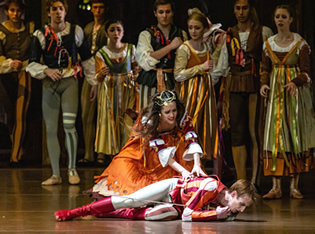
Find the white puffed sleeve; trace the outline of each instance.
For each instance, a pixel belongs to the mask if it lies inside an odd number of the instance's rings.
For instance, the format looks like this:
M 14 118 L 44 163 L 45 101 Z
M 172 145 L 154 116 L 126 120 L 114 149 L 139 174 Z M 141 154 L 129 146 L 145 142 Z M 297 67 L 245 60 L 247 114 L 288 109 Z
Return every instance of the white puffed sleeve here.
M 146 71 L 148 71 L 154 69 L 156 64 L 157 64 L 161 61 L 157 60 L 150 55 L 150 53 L 154 51 L 153 47 L 151 45 L 151 36 L 149 32 L 147 31 L 142 31 L 139 36 L 138 41 L 136 52 L 136 59 L 140 67 L 141 67 Z

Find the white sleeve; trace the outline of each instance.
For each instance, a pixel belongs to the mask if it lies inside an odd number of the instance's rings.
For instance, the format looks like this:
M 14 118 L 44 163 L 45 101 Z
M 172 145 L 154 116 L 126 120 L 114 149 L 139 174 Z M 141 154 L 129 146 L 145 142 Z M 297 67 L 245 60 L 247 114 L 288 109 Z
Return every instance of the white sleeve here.
M 183 153 L 183 160 L 187 161 L 191 161 L 194 160 L 194 154 L 197 153 L 198 153 L 201 158 L 203 156 L 203 152 L 201 146 L 200 147 L 199 143 L 195 142 L 190 144 L 189 145 L 189 146 L 187 150 Z
M 175 154 L 176 150 L 176 149 L 175 145 L 174 147 L 168 147 L 163 149 L 158 152 L 158 155 L 161 165 L 164 167 L 168 165 L 169 158 L 171 157 L 173 158 Z
M 1 56 L 0 54 L 0 74 L 8 73 L 13 72 L 13 70 L 11 66 L 12 60 L 13 59 L 8 58 L 7 59 L 3 53 Z M 2 46 L 1 44 L 5 44 L 6 39 L 6 35 L 1 31 L 0 32 L 0 39 L 1 43 L 0 46 Z
M 85 77 L 86 80 L 87 78 L 88 83 L 93 86 L 94 85 L 98 85 L 98 82 L 96 78 L 95 71 L 95 59 L 93 55 L 92 57 L 84 61 L 82 61 L 82 65 Z
M 135 62 L 136 62 L 136 56 L 135 58 L 136 54 L 136 49 L 135 45 L 132 45 L 132 54 L 131 52 L 132 58 L 131 59 L 132 63 Z
M 198 142 L 191 142 L 188 147 L 188 148 L 183 154 L 183 160 L 187 161 L 191 161 L 194 160 L 194 154 L 197 153 L 198 153 L 201 158 L 203 156 L 203 152 L 201 147 Z M 189 141 L 191 139 L 197 139 L 198 137 L 195 131 L 190 131 L 186 133 L 185 137 L 185 141 Z
M 30 73 L 31 77 L 35 78 L 40 80 L 45 78 L 46 76 L 46 74 L 44 72 L 45 69 L 49 67 L 46 65 L 41 64 L 36 62 L 33 62 L 31 63 L 27 66 L 26 71 Z
M 80 26 L 76 25 L 75 28 L 75 42 L 77 47 L 79 47 L 83 44 L 84 38 L 84 32 L 82 28 Z
M 222 76 L 226 77 L 228 73 L 229 69 L 228 52 L 227 46 L 226 41 L 222 46 L 219 58 L 217 64 L 214 64 L 214 65 L 213 69 L 210 74 L 214 76 L 212 77 L 218 76 Z
M 152 46 L 151 45 L 151 36 L 149 32 L 147 31 L 142 31 L 139 36 L 138 41 L 136 53 L 136 59 L 139 65 L 146 71 L 148 71 L 154 69 L 156 64 L 158 64 L 160 61 L 150 56 L 150 53 L 154 51 Z
M 160 162 L 163 167 L 167 166 L 170 157 L 172 157 L 173 158 L 175 154 L 176 150 L 176 147 L 165 147 L 165 143 L 163 139 L 153 139 L 155 140 L 151 140 L 149 144 L 150 146 L 151 147 L 156 149 Z
M 48 66 L 36 62 L 32 62 L 26 67 L 26 71 L 29 72 L 32 77 L 40 80 L 45 78 L 46 76 L 46 74 L 44 72 L 45 69 L 49 67 Z M 44 34 L 39 30 L 36 30 L 33 35 L 33 36 L 38 38 L 42 50 L 44 50 L 46 45 L 46 42 Z

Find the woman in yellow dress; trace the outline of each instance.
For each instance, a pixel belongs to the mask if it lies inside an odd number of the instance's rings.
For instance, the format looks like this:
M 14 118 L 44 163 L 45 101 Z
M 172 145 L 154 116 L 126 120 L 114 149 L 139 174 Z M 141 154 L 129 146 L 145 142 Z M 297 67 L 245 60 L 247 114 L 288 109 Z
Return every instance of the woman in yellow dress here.
M 135 55 L 135 46 L 121 41 L 124 34 L 123 24 L 120 20 L 111 19 L 105 24 L 105 29 L 108 39 L 108 44 L 104 46 L 96 53 L 95 60 L 95 68 L 97 80 L 99 81 L 98 105 L 97 128 L 96 132 L 95 151 L 101 156 L 108 155 L 112 156 L 118 154 L 129 138 L 129 126 L 133 126 L 133 120 L 124 112 L 128 109 L 133 109 L 135 104 L 135 93 L 133 68 L 136 66 Z M 98 161 L 103 159 L 98 157 Z
M 204 33 L 208 30 L 209 24 L 205 15 L 196 8 L 189 10 L 188 28 L 191 39 L 185 42 L 178 48 L 175 61 L 174 73 L 175 75 L 175 80 L 181 84 L 178 92 L 186 105 L 187 114 L 192 117 L 192 122 L 198 136 L 199 142 L 207 159 L 214 159 L 217 157 L 219 145 L 218 138 L 218 124 L 215 95 L 212 77 L 211 78 L 210 72 L 213 68 L 214 64 L 209 55 L 209 49 L 207 45 L 203 40 Z

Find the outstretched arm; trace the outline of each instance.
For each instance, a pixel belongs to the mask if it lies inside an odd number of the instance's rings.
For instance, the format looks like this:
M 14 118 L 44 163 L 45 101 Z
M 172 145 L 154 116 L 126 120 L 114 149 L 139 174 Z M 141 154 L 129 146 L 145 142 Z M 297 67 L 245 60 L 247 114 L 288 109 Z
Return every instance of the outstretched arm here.
M 198 153 L 194 153 L 194 166 L 192 172 L 191 170 L 191 174 L 194 174 L 192 175 L 196 174 L 197 177 L 202 176 L 207 176 L 207 175 L 202 169 L 200 165 L 200 155 Z
M 185 181 L 188 177 L 192 177 L 193 175 L 178 163 L 171 157 L 170 157 L 168 161 L 168 165 L 176 171 L 180 173 L 182 176 Z

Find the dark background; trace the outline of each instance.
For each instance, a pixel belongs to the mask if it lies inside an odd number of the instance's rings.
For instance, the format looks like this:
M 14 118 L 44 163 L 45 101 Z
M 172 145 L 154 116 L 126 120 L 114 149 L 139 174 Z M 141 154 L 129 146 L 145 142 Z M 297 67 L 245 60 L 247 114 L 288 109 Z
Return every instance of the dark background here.
M 156 23 L 152 8 L 154 0 L 113 0 L 109 1 L 109 10 L 106 18 L 113 17 L 122 20 L 124 24 L 125 34 L 123 41 L 136 44 L 140 32 L 151 25 Z M 303 36 L 314 50 L 314 34 L 315 30 L 314 23 L 314 17 L 315 7 L 314 0 L 256 0 L 255 5 L 261 24 L 268 26 L 276 33 L 276 28 L 273 22 L 273 13 L 276 6 L 280 4 L 290 4 L 296 11 L 295 19 L 292 25 L 292 31 L 297 32 Z M 33 78 L 32 97 L 30 108 L 28 115 L 28 125 L 27 138 L 25 146 L 26 150 L 24 156 L 24 160 L 27 166 L 40 166 L 47 163 L 45 144 L 43 142 L 41 108 L 41 83 Z M 182 28 L 187 32 L 187 10 L 193 7 L 197 7 L 208 15 L 212 23 L 222 23 L 222 28 L 226 30 L 229 26 L 233 26 L 236 22 L 233 11 L 234 0 L 174 0 L 176 7 L 174 19 L 174 24 Z M 28 21 L 34 21 L 37 29 L 47 22 L 47 18 L 45 8 L 45 0 L 25 0 L 27 7 L 24 18 Z M 83 27 L 89 22 L 93 20 L 92 14 L 88 11 L 80 10 L 78 6 L 84 0 L 69 0 L 69 9 L 67 15 L 67 20 L 72 23 L 77 23 Z M 7 143 L 8 137 L 6 131 L 0 123 L 0 166 L 6 165 L 9 160 L 10 145 Z M 82 124 L 79 111 L 77 125 L 79 137 L 79 145 L 78 158 L 83 157 L 84 151 L 84 144 L 82 134 Z M 66 164 L 67 159 L 65 150 L 63 149 L 61 158 L 62 164 Z M 314 53 L 311 54 L 312 68 L 312 78 L 314 73 Z M 60 133 L 61 142 L 63 145 L 63 134 L 61 128 Z M 227 155 L 229 162 L 233 162 L 231 156 Z M 1 99 L 0 101 L 0 115 L 1 113 Z M 231 146 L 226 145 L 227 149 Z

